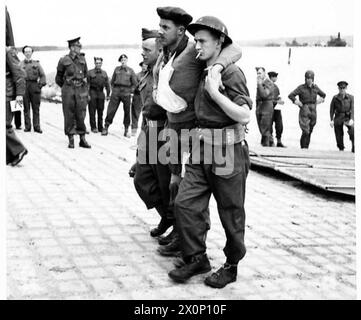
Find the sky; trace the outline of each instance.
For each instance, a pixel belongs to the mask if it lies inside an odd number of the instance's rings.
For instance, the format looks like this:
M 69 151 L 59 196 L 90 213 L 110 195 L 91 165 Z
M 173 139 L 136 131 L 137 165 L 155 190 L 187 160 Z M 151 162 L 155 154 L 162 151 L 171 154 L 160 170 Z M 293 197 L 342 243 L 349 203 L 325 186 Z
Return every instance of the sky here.
M 5 0 L 11 16 L 17 46 L 30 45 L 50 45 L 63 46 L 67 44 L 66 40 L 81 36 L 83 45 L 92 44 L 138 44 L 140 39 L 140 31 L 142 27 L 154 29 L 158 27 L 159 19 L 155 9 L 159 6 L 180 6 L 193 16 L 194 20 L 205 15 L 214 15 L 221 19 L 227 26 L 230 36 L 235 40 L 255 40 L 275 38 L 320 35 L 331 36 L 341 31 L 341 35 L 353 35 L 353 24 L 354 20 L 353 7 L 354 0 L 237 0 L 184 0 L 180 1 L 166 0 L 104 0 L 100 1 L 88 0 L 33 0 L 29 1 L 19 0 Z

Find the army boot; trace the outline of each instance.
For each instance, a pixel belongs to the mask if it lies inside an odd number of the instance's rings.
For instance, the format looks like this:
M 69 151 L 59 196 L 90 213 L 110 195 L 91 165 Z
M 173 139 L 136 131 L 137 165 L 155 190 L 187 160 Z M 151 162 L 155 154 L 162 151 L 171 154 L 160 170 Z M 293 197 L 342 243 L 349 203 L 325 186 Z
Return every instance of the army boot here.
M 68 146 L 68 148 L 74 148 L 74 136 L 69 134 L 68 137 L 69 141 Z
M 124 132 L 124 137 L 130 138 L 131 136 L 129 132 L 129 128 L 127 127 L 125 127 Z
M 107 124 L 106 123 L 102 131 L 101 135 L 105 136 L 108 135 L 108 129 L 109 125 Z
M 210 271 L 211 269 L 210 263 L 206 254 L 204 253 L 205 254 L 201 254 L 193 256 L 188 259 L 187 260 L 184 265 L 175 269 L 174 269 L 168 273 L 169 277 L 173 280 L 177 282 L 185 282 L 193 276 L 199 274 L 205 273 Z
M 284 148 L 287 146 L 283 145 L 283 144 L 281 140 L 282 139 L 277 139 L 277 147 L 281 147 Z
M 228 284 L 232 282 L 235 282 L 237 278 L 237 264 L 230 264 L 226 262 L 222 267 L 215 272 L 213 273 L 209 276 L 205 278 L 205 284 L 214 288 L 222 288 L 226 286 Z
M 88 143 L 85 138 L 85 135 L 80 135 L 80 139 L 79 146 L 85 148 L 91 148 L 91 147 Z
M 174 226 L 172 230 L 167 236 L 159 237 L 158 240 L 159 245 L 167 245 L 172 242 L 173 238 L 176 236 L 176 232 Z
M 181 254 L 180 244 L 180 240 L 178 234 L 176 234 L 173 238 L 171 242 L 169 244 L 160 246 L 157 250 L 158 252 L 161 256 L 172 257 L 179 257 Z

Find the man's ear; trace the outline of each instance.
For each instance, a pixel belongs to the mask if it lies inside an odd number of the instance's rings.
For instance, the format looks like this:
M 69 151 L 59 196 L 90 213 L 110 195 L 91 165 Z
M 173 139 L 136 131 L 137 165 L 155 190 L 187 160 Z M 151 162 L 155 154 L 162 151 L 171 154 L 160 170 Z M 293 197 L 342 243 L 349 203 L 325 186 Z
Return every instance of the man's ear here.
M 185 33 L 185 27 L 183 26 L 179 26 L 178 29 L 179 35 L 181 35 Z

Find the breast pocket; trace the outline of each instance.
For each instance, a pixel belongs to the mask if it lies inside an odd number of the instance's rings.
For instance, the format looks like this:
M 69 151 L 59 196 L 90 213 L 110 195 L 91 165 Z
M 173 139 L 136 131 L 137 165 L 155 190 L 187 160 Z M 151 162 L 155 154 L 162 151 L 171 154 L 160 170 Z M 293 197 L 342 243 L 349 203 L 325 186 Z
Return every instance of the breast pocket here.
M 73 64 L 70 62 L 65 62 L 64 65 L 66 72 L 65 70 L 65 75 L 68 76 L 73 76 L 75 72 L 75 68 L 74 64 Z

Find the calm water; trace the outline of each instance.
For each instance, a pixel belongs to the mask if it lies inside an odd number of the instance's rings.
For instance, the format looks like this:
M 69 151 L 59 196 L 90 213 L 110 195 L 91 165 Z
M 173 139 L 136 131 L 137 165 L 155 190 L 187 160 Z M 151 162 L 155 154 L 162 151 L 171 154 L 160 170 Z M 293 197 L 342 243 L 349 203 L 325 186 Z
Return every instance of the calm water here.
M 299 147 L 300 130 L 298 126 L 298 107 L 292 104 L 287 96 L 291 91 L 304 81 L 304 74 L 307 69 L 315 70 L 315 83 L 327 94 L 325 103 L 318 105 L 318 120 L 312 136 L 310 148 L 325 150 L 329 149 L 336 150 L 334 134 L 329 125 L 329 107 L 332 97 L 338 92 L 336 83 L 341 80 L 345 80 L 349 82 L 348 92 L 353 94 L 354 60 L 353 48 L 348 47 L 342 48 L 328 48 L 318 47 L 292 48 L 291 64 L 288 65 L 288 48 L 284 47 L 244 47 L 243 52 L 243 57 L 237 64 L 241 67 L 246 76 L 251 97 L 255 100 L 256 86 L 256 66 L 264 66 L 268 72 L 272 70 L 279 72 L 278 85 L 285 103 L 282 110 L 284 122 L 284 129 L 283 138 L 285 145 Z M 103 67 L 110 77 L 114 69 L 118 64 L 118 57 L 123 53 L 127 54 L 129 58 L 128 65 L 138 72 L 140 71 L 139 63 L 142 59 L 140 49 L 127 49 L 123 50 L 105 49 L 94 49 L 90 50 L 84 50 L 89 68 L 94 68 L 93 57 L 100 56 L 104 58 Z M 39 59 L 44 69 L 47 74 L 55 73 L 57 64 L 60 57 L 68 51 L 34 52 L 34 58 Z M 254 112 L 252 112 L 251 122 L 249 126 L 250 131 L 248 137 L 250 144 L 259 143 L 260 137 Z M 347 134 L 345 140 L 345 145 L 348 150 L 350 146 Z

